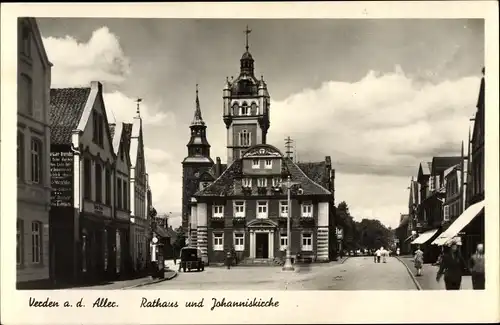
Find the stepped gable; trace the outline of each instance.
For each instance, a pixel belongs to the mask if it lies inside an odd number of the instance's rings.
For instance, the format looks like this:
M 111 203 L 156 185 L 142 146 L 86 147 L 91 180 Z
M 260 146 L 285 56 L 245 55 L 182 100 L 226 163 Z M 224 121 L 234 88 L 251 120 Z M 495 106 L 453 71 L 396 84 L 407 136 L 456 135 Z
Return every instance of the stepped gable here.
M 70 144 L 72 140 L 72 131 L 76 129 L 81 118 L 89 96 L 91 89 L 90 87 L 84 87 L 80 88 L 55 88 L 50 90 L 50 115 L 51 137 L 51 144 Z

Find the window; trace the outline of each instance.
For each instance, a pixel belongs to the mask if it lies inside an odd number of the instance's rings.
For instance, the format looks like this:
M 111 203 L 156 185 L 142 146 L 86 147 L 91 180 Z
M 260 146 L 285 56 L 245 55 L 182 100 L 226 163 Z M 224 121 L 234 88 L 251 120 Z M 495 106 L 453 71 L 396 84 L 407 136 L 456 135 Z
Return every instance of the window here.
M 253 159 L 252 162 L 252 167 L 253 169 L 257 169 L 260 168 L 260 163 L 259 159 Z
M 443 207 L 444 217 L 443 215 L 443 220 L 445 221 L 449 221 L 450 219 L 450 207 L 451 206 L 447 205 Z
M 274 177 L 272 180 L 272 186 L 275 187 L 279 187 L 281 184 L 281 178 L 279 177 Z
M 265 178 L 259 178 L 258 181 L 258 187 L 266 187 L 267 185 L 267 179 Z
M 122 193 L 123 195 L 122 188 L 122 181 L 119 177 L 117 180 L 117 202 L 116 204 L 118 209 L 121 209 L 122 207 Z
M 257 114 L 257 104 L 254 102 L 252 102 L 251 106 L 251 110 L 252 114 Z
M 22 74 L 21 73 L 20 86 L 20 110 L 30 115 L 34 114 L 33 113 L 33 85 L 32 80 L 28 75 Z
M 90 199 L 91 197 L 91 182 L 92 184 L 91 175 L 91 163 L 90 159 L 86 158 L 84 158 L 84 198 L 86 199 Z
M 257 218 L 268 218 L 268 202 L 266 201 L 257 201 Z
M 432 192 L 433 192 L 435 187 L 434 188 L 435 183 L 434 185 L 434 179 L 435 178 L 431 177 L 429 179 L 429 191 Z
M 312 241 L 312 233 L 304 233 L 302 234 L 301 249 L 303 251 L 311 251 L 313 250 Z
M 95 180 L 96 194 L 95 201 L 101 203 L 102 201 L 102 168 L 100 164 L 96 162 L 95 167 Z
M 19 131 L 17 135 L 17 178 L 22 180 L 23 178 L 24 180 L 24 165 L 25 167 L 24 158 L 24 133 L 23 133 Z
M 102 147 L 103 145 L 103 138 L 104 124 L 104 120 L 103 116 L 96 111 L 93 111 L 93 142 L 97 144 Z
M 252 183 L 250 178 L 243 178 L 242 181 L 242 186 L 245 187 L 251 187 L 252 184 L 250 183 Z
M 37 264 L 41 263 L 42 257 L 42 248 L 41 250 L 42 240 L 41 234 L 42 228 L 42 224 L 39 222 L 34 221 L 36 222 L 32 222 L 32 230 L 31 234 L 32 242 L 32 263 Z
M 250 135 L 252 134 L 250 133 L 245 129 L 239 133 L 239 138 L 240 146 L 250 146 L 251 144 Z
M 245 217 L 245 202 L 243 201 L 236 201 L 234 204 L 235 217 L 241 218 L 239 217 Z
M 288 245 L 288 237 L 286 233 L 281 233 L 280 236 L 280 250 L 286 250 Z
M 435 177 L 435 188 L 436 190 L 440 189 L 441 186 L 440 181 L 440 176 L 438 175 L 436 176 Z
M 216 218 L 223 218 L 223 216 L 224 206 L 220 205 L 215 205 L 213 211 L 213 217 Z
M 223 233 L 213 233 L 213 250 L 216 251 L 223 251 Z
M 249 115 L 250 111 L 247 103 L 245 102 L 244 102 L 241 107 L 240 110 L 240 115 Z
M 280 217 L 288 217 L 288 201 L 280 201 Z
M 268 169 L 272 169 L 272 160 L 270 159 L 266 159 L 265 162 L 265 168 Z
M 244 233 L 234 233 L 234 246 L 236 251 L 244 251 Z
M 308 217 L 308 218 L 312 217 L 312 203 L 305 203 L 303 204 L 302 205 L 302 217 Z
M 21 266 L 24 262 L 24 221 L 20 219 L 17 219 L 16 241 L 16 264 Z
M 28 26 L 23 26 L 22 31 L 22 42 L 21 46 L 22 46 L 21 50 L 22 54 L 26 56 L 27 57 L 31 57 L 31 32 Z
M 233 115 L 237 115 L 238 113 L 239 106 L 237 102 L 235 103 L 234 103 L 232 107 L 233 109 Z
M 35 138 L 32 138 L 31 143 L 31 177 L 32 183 L 40 184 L 41 180 L 41 173 L 42 167 L 41 165 L 42 147 L 41 141 Z
M 105 180 L 106 189 L 105 187 L 106 192 L 105 197 L 105 201 L 107 205 L 111 205 L 111 170 L 110 168 L 106 168 L 106 182 Z
M 125 180 L 123 180 L 123 208 L 124 210 L 128 210 L 129 206 L 128 199 L 128 182 Z

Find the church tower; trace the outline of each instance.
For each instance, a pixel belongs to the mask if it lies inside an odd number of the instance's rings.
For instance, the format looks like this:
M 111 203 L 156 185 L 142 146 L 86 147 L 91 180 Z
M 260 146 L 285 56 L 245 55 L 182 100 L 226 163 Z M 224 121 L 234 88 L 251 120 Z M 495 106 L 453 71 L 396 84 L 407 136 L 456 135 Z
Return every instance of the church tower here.
M 249 51 L 248 41 L 248 37 L 251 31 L 248 27 L 245 31 L 246 37 L 246 50 L 240 60 L 240 75 L 235 79 L 231 78 L 230 81 L 227 77 L 223 93 L 223 119 L 227 129 L 227 163 L 230 164 L 236 159 L 240 158 L 245 150 L 254 145 L 266 143 L 266 138 L 270 123 L 269 119 L 270 99 L 266 84 L 261 76 L 260 80 L 255 77 L 254 72 L 254 60 Z
M 194 117 L 190 127 L 191 136 L 187 145 L 188 151 L 188 156 L 182 161 L 183 171 L 183 190 L 182 221 L 183 228 L 187 229 L 190 212 L 190 203 L 192 195 L 199 190 L 199 178 L 202 173 L 210 169 L 214 164 L 213 160 L 210 157 L 210 145 L 207 140 L 206 135 L 206 131 L 207 127 L 202 117 L 198 92 L 198 85 L 196 85 L 196 96 Z

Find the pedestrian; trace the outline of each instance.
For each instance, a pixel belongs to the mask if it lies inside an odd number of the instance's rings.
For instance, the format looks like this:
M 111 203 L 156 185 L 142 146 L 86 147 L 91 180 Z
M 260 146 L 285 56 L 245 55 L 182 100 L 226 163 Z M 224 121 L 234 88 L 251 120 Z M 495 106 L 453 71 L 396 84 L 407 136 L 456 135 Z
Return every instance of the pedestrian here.
M 439 270 L 435 280 L 439 282 L 444 273 L 444 278 L 446 290 L 459 290 L 461 286 L 462 277 L 466 266 L 464 261 L 458 248 L 461 244 L 461 241 L 459 237 L 455 237 L 450 241 L 449 245 L 450 247 L 447 253 L 443 257 Z
M 387 259 L 388 251 L 383 247 L 382 246 L 382 250 L 381 254 L 383 259 L 383 263 L 387 263 Z
M 176 254 L 176 250 L 174 247 L 173 251 L 173 255 L 174 265 L 176 265 L 176 259 L 177 261 Z
M 420 246 L 417 246 L 417 250 L 415 251 L 414 260 L 414 266 L 417 272 L 416 276 L 420 276 L 422 275 L 423 261 L 423 252 L 424 251 L 420 250 Z
M 484 257 L 484 244 L 478 244 L 475 252 L 470 259 L 469 263 L 469 267 L 471 272 L 473 289 L 476 290 L 485 290 L 485 280 Z
M 399 256 L 400 254 L 400 250 L 399 246 L 396 250 L 396 255 Z
M 381 259 L 382 252 L 383 248 L 381 248 L 377 250 L 376 253 L 377 263 L 380 263 Z

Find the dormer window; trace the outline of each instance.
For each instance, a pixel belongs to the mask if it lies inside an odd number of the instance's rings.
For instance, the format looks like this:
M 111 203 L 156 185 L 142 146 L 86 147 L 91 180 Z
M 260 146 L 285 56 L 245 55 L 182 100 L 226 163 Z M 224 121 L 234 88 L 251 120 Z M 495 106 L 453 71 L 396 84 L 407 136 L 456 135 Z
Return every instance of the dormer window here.
M 245 129 L 240 132 L 239 137 L 240 146 L 249 146 L 251 145 L 250 136 L 252 134 Z
M 302 209 L 301 217 L 307 218 L 311 218 L 312 217 L 312 213 L 313 207 L 311 202 L 307 202 L 302 204 Z
M 265 168 L 268 169 L 272 169 L 272 159 L 266 159 L 265 162 Z
M 213 213 L 213 217 L 216 218 L 222 218 L 224 217 L 223 212 L 224 214 L 224 206 L 220 205 L 215 205 L 214 208 Z
M 252 162 L 252 168 L 255 169 L 259 169 L 260 167 L 260 163 L 259 159 L 253 159 Z
M 244 102 L 241 107 L 240 110 L 240 115 L 250 115 L 250 111 L 247 103 L 245 102 Z
M 259 178 L 258 181 L 258 187 L 261 187 L 262 188 L 267 186 L 267 179 L 265 178 Z
M 281 178 L 279 177 L 274 177 L 272 180 L 272 186 L 275 187 L 279 187 L 281 182 Z
M 243 178 L 242 181 L 242 186 L 245 187 L 251 187 L 251 185 L 252 183 L 250 178 Z

